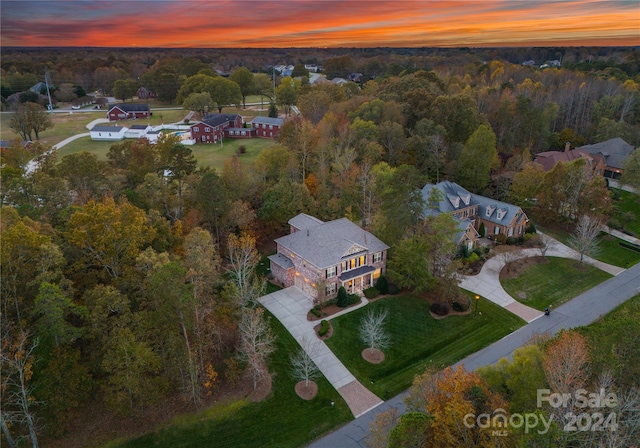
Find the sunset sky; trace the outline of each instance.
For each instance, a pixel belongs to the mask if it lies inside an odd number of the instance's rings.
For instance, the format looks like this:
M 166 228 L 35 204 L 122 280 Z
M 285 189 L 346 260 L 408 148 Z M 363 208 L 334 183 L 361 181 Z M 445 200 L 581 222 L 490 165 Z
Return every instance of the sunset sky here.
M 463 1 L 389 0 L 212 0 L 204 1 L 182 0 L 50 0 L 46 1 L 2 0 L 0 6 L 1 46 L 227 47 L 406 47 L 565 46 L 640 45 L 640 0 L 554 0 L 469 0 Z

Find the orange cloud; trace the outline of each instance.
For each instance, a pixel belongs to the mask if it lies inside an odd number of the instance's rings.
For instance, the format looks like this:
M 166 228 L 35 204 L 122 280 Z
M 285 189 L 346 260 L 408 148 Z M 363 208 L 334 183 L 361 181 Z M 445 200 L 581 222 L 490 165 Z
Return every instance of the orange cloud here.
M 120 46 L 163 47 L 323 47 L 354 46 L 431 46 L 640 45 L 640 8 L 636 0 L 618 0 L 520 1 L 516 0 L 460 1 L 399 0 L 394 2 L 374 0 L 365 1 L 353 0 L 282 0 L 276 1 L 246 0 L 201 2 L 188 0 L 156 0 L 133 2 L 74 1 L 25 1 L 4 3 L 1 20 L 2 45 L 41 46 Z

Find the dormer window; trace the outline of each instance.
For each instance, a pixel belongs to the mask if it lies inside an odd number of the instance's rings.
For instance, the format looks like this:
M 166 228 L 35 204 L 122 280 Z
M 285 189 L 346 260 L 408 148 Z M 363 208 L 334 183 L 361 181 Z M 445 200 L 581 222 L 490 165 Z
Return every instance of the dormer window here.
M 487 205 L 485 213 L 486 213 L 486 217 L 490 217 L 493 213 L 495 211 L 496 207 L 495 205 Z
M 502 220 L 506 214 L 507 213 L 507 209 L 505 208 L 500 208 L 502 209 L 498 209 L 497 214 L 497 218 L 498 220 Z
M 469 205 L 471 197 L 471 194 L 469 193 L 458 192 L 458 195 L 462 200 L 465 205 Z
M 448 194 L 447 197 L 450 202 L 454 208 L 458 208 L 460 204 L 460 197 L 451 195 Z

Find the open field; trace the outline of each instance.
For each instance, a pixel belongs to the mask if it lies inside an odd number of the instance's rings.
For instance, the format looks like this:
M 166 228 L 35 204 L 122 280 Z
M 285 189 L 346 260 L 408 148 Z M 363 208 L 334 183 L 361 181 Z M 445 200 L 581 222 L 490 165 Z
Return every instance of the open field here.
M 553 257 L 547 257 L 548 262 L 529 265 L 516 277 L 501 279 L 501 283 L 506 292 L 515 299 L 526 305 L 541 311 L 551 305 L 559 305 L 604 281 L 612 277 L 612 275 L 586 264 L 579 266 L 576 260 Z
M 451 315 L 443 319 L 434 319 L 429 312 L 429 302 L 422 298 L 408 295 L 381 299 L 365 307 L 331 320 L 333 327 L 333 335 L 325 342 L 357 379 L 381 398 L 386 399 L 408 388 L 411 384 L 415 375 L 423 373 L 429 367 L 440 369 L 456 362 L 514 331 L 526 323 L 518 317 L 482 297 L 478 304 L 478 314 L 473 313 L 466 315 Z M 370 364 L 362 358 L 361 353 L 365 346 L 359 337 L 360 320 L 371 310 L 386 308 L 390 311 L 385 328 L 391 337 L 392 345 L 384 350 L 385 361 L 377 365 Z
M 297 352 L 299 345 L 277 319 L 271 317 L 271 327 L 277 337 L 277 351 L 271 356 L 270 369 L 273 374 L 273 386 L 271 394 L 261 403 L 251 403 L 245 399 L 226 404 L 216 405 L 199 413 L 180 416 L 168 425 L 151 434 L 122 443 L 115 442 L 106 445 L 111 448 L 120 447 L 129 448 L 159 446 L 170 447 L 239 447 L 252 448 L 272 447 L 293 448 L 303 446 L 323 434 L 352 419 L 352 414 L 345 402 L 324 377 L 318 380 L 318 395 L 310 401 L 303 400 L 296 395 L 294 388 L 296 382 L 291 375 L 290 357 Z

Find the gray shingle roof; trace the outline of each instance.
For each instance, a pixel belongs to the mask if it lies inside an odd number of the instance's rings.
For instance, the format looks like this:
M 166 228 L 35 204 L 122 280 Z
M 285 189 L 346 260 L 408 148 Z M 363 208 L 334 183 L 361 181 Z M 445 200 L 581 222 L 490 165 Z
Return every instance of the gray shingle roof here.
M 279 254 L 275 254 L 268 257 L 271 262 L 281 267 L 286 270 L 287 269 L 291 268 L 294 266 L 290 259 L 283 255 L 278 253 Z
M 125 128 L 121 126 L 104 126 L 96 125 L 98 126 L 94 126 L 91 130 L 93 132 L 120 132 L 120 131 Z
M 134 130 L 142 130 L 147 129 L 148 126 L 149 128 L 149 125 L 133 125 L 129 127 L 131 128 L 129 129 Z
M 282 118 L 268 117 L 256 117 L 250 122 L 253 124 L 262 124 L 271 125 L 282 126 L 284 120 Z
M 346 218 L 319 224 L 291 234 L 276 239 L 276 243 L 285 249 L 285 256 L 287 251 L 291 252 L 320 269 L 330 267 L 338 264 L 345 258 L 350 258 L 355 252 L 347 256 L 351 249 L 357 250 L 361 248 L 370 253 L 374 253 L 390 248 L 375 236 L 361 228 Z M 300 215 L 291 220 L 296 220 Z
M 206 114 L 204 118 L 200 121 L 203 123 L 213 127 L 219 126 L 229 122 L 234 122 L 238 115 L 239 114 Z
M 119 104 L 111 105 L 108 110 L 110 111 L 114 108 L 118 108 L 126 112 L 147 112 L 150 110 L 148 104 L 132 103 L 125 103 Z
M 324 223 L 324 222 L 312 216 L 302 213 L 288 220 L 288 224 L 300 230 L 304 230 L 309 229 L 316 226 Z
M 478 217 L 488 221 L 503 225 L 508 225 L 520 210 L 518 206 L 506 203 L 489 198 L 477 195 L 473 195 L 478 204 Z M 522 213 L 520 219 L 524 219 L 524 213 Z
M 576 149 L 581 149 L 593 154 L 601 154 L 605 157 L 605 165 L 616 168 L 621 169 L 626 158 L 630 155 L 634 148 L 633 146 L 629 144 L 621 138 L 617 137 L 606 141 L 595 144 L 583 146 Z

